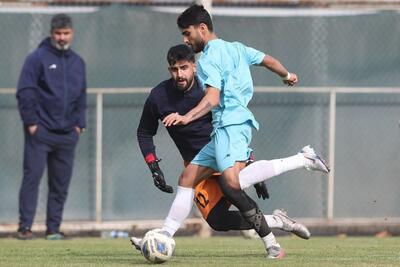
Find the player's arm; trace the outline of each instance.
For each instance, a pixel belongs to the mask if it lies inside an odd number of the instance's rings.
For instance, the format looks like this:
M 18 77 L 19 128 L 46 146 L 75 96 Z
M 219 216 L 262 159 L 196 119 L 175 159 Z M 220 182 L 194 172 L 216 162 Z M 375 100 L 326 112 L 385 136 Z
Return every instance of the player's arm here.
M 171 193 L 173 192 L 173 188 L 171 186 L 167 185 L 165 180 L 164 175 L 160 168 L 159 163 L 160 160 L 157 158 L 153 138 L 157 132 L 158 126 L 158 117 L 157 112 L 153 105 L 148 98 L 145 104 L 137 131 L 137 138 L 141 152 L 152 174 L 153 179 L 155 186 L 164 192 Z
M 191 122 L 202 117 L 211 111 L 211 109 L 219 104 L 220 98 L 220 90 L 211 86 L 207 86 L 205 95 L 202 99 L 197 106 L 184 115 L 180 115 L 177 113 L 172 113 L 165 117 L 162 121 L 166 127 L 173 125 L 186 125 Z
M 38 101 L 36 95 L 40 67 L 38 63 L 38 60 L 35 56 L 35 54 L 30 54 L 27 58 L 22 68 L 19 79 L 17 87 L 17 91 L 16 95 L 18 102 L 18 107 L 22 121 L 29 131 L 31 135 L 36 131 L 39 118 L 36 110 L 37 110 Z
M 289 86 L 291 86 L 295 85 L 298 81 L 297 75 L 294 73 L 290 73 L 282 64 L 282 63 L 273 57 L 269 55 L 265 55 L 261 63 L 260 64 L 278 75 L 282 78 L 283 82 Z
M 83 64 L 83 71 L 82 75 L 83 79 L 82 84 L 81 93 L 77 100 L 77 105 L 78 113 L 79 113 L 75 128 L 78 133 L 82 133 L 85 131 L 86 125 L 86 118 L 87 98 L 87 88 L 86 75 L 86 71 L 84 61 Z

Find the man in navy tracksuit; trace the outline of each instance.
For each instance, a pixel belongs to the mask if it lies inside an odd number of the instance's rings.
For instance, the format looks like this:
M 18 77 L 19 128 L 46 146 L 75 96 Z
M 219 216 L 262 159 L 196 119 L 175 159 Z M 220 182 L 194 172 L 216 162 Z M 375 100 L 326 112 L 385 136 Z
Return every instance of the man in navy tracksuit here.
M 74 152 L 80 133 L 85 129 L 86 85 L 85 63 L 82 58 L 69 48 L 73 37 L 72 19 L 64 14 L 58 14 L 51 19 L 51 31 L 50 36 L 42 41 L 37 49 L 27 56 L 20 75 L 17 90 L 18 107 L 23 122 L 25 141 L 24 147 L 23 178 L 19 194 L 19 220 L 18 239 L 30 239 L 34 237 L 31 230 L 36 210 L 40 180 L 47 165 L 49 191 L 47 200 L 46 239 L 62 239 L 66 237 L 60 232 L 63 210 L 73 169 Z

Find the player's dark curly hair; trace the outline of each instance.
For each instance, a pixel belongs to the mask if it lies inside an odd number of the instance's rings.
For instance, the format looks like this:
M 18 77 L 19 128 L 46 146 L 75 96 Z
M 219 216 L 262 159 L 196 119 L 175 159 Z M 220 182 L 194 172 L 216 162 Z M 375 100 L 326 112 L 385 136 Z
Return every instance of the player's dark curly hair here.
M 197 26 L 201 24 L 202 23 L 206 24 L 210 32 L 213 32 L 213 25 L 212 20 L 210 15 L 204 7 L 205 6 L 201 5 L 194 4 L 188 8 L 179 16 L 177 20 L 177 24 L 180 29 L 184 29 L 189 27 L 190 26 Z
M 170 66 L 174 65 L 177 61 L 184 60 L 189 61 L 194 63 L 195 61 L 195 54 L 190 46 L 188 46 L 184 44 L 180 44 L 170 48 L 167 54 L 167 60 Z
M 65 14 L 57 14 L 53 16 L 51 20 L 51 31 L 55 29 L 62 29 L 69 28 L 73 28 L 73 25 L 71 17 Z

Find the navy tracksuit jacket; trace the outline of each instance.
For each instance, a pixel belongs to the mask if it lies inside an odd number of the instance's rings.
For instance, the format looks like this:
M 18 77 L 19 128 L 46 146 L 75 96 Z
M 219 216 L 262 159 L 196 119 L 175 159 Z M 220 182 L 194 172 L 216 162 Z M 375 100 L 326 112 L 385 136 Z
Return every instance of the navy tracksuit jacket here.
M 27 57 L 20 74 L 17 90 L 18 107 L 23 122 L 25 137 L 23 172 L 23 179 L 19 195 L 19 223 L 21 228 L 31 228 L 36 210 L 40 180 L 47 164 L 49 192 L 47 202 L 47 211 L 46 224 L 48 233 L 58 233 L 62 218 L 62 213 L 67 194 L 73 167 L 74 151 L 79 137 L 74 127 L 85 128 L 86 90 L 86 83 L 85 64 L 82 58 L 70 49 L 66 51 L 59 51 L 51 45 L 50 38 L 46 38 L 41 43 L 38 48 Z M 28 127 L 32 125 L 38 125 L 37 131 L 32 135 L 28 132 Z

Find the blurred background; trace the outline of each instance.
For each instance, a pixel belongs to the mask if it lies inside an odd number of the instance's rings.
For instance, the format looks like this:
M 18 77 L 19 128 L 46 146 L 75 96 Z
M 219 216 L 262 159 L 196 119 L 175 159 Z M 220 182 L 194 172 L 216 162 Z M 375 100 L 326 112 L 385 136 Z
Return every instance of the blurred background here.
M 310 143 L 333 167 L 330 175 L 298 170 L 267 180 L 271 199 L 257 201 L 264 213 L 270 213 L 277 208 L 284 208 L 292 217 L 300 218 L 323 234 L 355 230 L 367 225 L 372 232 L 387 231 L 395 234 L 400 232 L 400 124 L 400 50 L 400 1 L 363 0 L 358 1 L 276 0 L 217 0 L 204 2 L 213 15 L 215 31 L 219 37 L 228 41 L 239 41 L 278 58 L 290 71 L 298 74 L 300 81 L 297 87 L 289 89 L 283 86 L 279 78 L 261 68 L 252 68 L 256 94 L 249 105 L 261 126 L 259 131 L 252 136 L 256 159 L 273 159 L 292 155 Z M 65 209 L 63 226 L 72 229 L 95 229 L 157 225 L 167 214 L 174 195 L 162 193 L 155 186 L 137 145 L 136 131 L 144 102 L 150 89 L 168 77 L 166 54 L 171 46 L 183 42 L 175 18 L 192 2 L 181 0 L 66 1 L 0 1 L 1 48 L 0 53 L 0 126 L 1 151 L 0 156 L 0 232 L 16 231 L 18 219 L 18 192 L 22 177 L 23 133 L 15 96 L 15 88 L 24 59 L 49 33 L 49 21 L 55 13 L 68 13 L 74 19 L 75 35 L 73 47 L 86 61 L 89 87 L 87 131 L 81 136 L 76 155 L 74 172 Z M 180 155 L 161 125 L 155 140 L 158 157 L 162 158 L 161 166 L 168 182 L 176 187 L 178 176 L 183 169 Z M 47 193 L 47 174 L 42 180 L 34 229 L 44 229 Z M 251 188 L 247 193 L 256 198 L 255 190 Z

